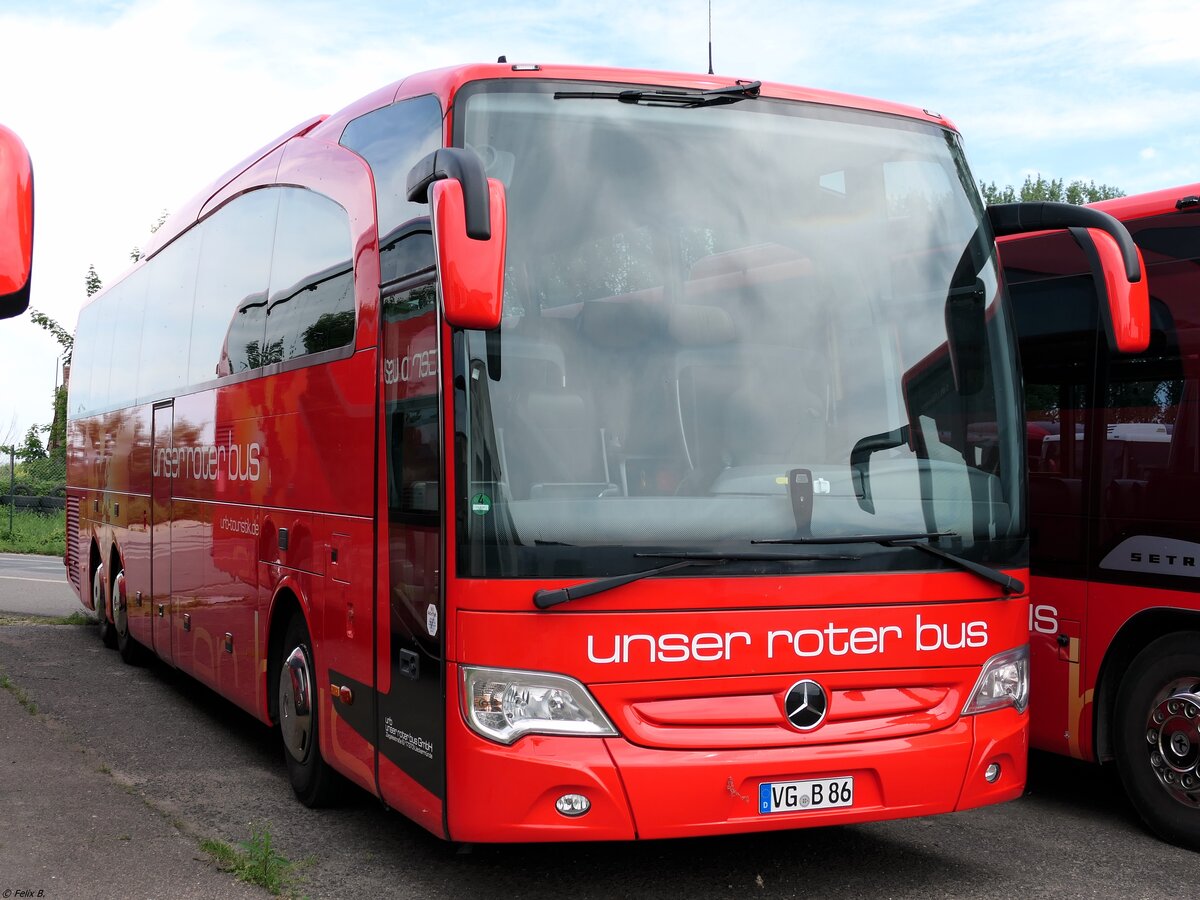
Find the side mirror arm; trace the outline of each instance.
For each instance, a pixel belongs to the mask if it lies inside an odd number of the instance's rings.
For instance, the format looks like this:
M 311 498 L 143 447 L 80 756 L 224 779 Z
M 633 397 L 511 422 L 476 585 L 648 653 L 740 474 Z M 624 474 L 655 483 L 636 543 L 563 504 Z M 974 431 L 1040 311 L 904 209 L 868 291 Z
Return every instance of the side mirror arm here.
M 1067 229 L 1077 227 L 1098 229 L 1111 236 L 1120 250 L 1127 280 L 1132 284 L 1142 280 L 1142 265 L 1136 246 L 1124 225 L 1114 217 L 1099 210 L 1067 203 L 1028 201 L 987 206 L 987 214 L 996 237 L 1047 230 Z
M 1118 354 L 1142 353 L 1149 345 L 1151 328 L 1149 290 L 1140 253 L 1124 225 L 1114 217 L 1095 209 L 1062 203 L 1044 202 L 1024 202 L 989 206 L 986 210 L 996 236 L 1014 235 L 1028 232 L 1066 229 L 1086 254 L 1103 293 L 1101 308 L 1109 344 Z
M 459 181 L 462 186 L 466 223 L 466 235 L 473 240 L 488 241 L 491 237 L 491 222 L 488 181 L 483 164 L 478 155 L 471 150 L 460 148 L 441 148 L 430 153 L 415 164 L 407 176 L 407 199 L 412 202 L 427 203 L 429 186 L 436 181 L 449 178 Z

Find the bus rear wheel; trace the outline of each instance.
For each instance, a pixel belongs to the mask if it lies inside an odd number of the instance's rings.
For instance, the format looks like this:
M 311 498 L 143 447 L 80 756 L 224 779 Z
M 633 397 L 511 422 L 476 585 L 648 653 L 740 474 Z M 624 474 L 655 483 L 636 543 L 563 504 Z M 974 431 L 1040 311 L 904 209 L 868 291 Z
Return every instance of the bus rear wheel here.
M 1120 776 L 1129 798 L 1149 827 L 1165 841 L 1200 850 L 1200 632 L 1177 632 L 1153 641 L 1136 657 L 1123 678 L 1117 695 L 1115 756 Z
M 139 665 L 144 659 L 144 649 L 132 636 L 129 631 L 128 609 L 126 591 L 126 580 L 124 570 L 119 568 L 113 580 L 111 605 L 112 615 L 112 628 L 115 635 L 116 646 L 123 661 L 131 665 Z
M 334 798 L 336 775 L 322 758 L 319 746 L 319 704 L 316 689 L 316 673 L 309 634 L 302 617 L 298 613 L 290 619 L 286 629 L 277 672 L 278 720 L 290 782 L 296 796 L 305 806 L 318 807 L 330 805 Z
M 101 563 L 96 566 L 93 576 L 92 591 L 93 604 L 99 624 L 99 636 L 106 647 L 113 648 L 117 646 L 117 635 L 109 614 L 109 605 L 105 566 Z

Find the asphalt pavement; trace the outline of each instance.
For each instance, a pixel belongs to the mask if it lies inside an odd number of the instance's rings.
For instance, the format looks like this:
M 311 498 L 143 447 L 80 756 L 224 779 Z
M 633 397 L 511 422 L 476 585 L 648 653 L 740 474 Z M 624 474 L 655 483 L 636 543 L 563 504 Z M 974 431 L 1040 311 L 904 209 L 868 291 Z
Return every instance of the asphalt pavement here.
M 91 898 L 98 900 L 136 898 L 262 898 L 266 893 L 219 870 L 199 848 L 198 838 L 166 812 L 153 808 L 94 752 L 77 743 L 73 735 L 52 719 L 29 711 L 28 705 L 37 703 L 23 694 L 25 706 L 12 690 L 0 692 L 0 897 Z
M 621 844 L 475 846 L 469 849 L 443 843 L 356 788 L 346 787 L 339 808 L 309 811 L 291 797 L 277 734 L 191 679 L 159 662 L 133 668 L 101 645 L 93 625 L 48 625 L 18 616 L 0 620 L 0 707 L 0 894 L 55 898 L 265 896 L 216 868 L 198 847 L 207 836 L 235 845 L 266 828 L 278 853 L 299 864 L 298 897 L 524 898 L 545 900 L 801 897 L 853 900 L 887 898 L 1192 898 L 1200 896 L 1200 856 L 1162 843 L 1142 827 L 1109 771 L 1074 761 L 1034 753 L 1026 796 L 1001 806 L 912 820 L 745 836 Z
M 13 679 L 0 654 L 0 756 L 0 898 L 162 898 L 263 897 L 266 893 L 219 870 L 199 847 L 199 837 L 169 811 L 157 808 L 140 795 L 65 723 L 38 708 L 38 701 Z M 37 617 L 60 617 L 84 609 L 68 584 L 62 558 L 0 553 L 0 614 L 14 621 L 38 622 Z M 30 633 L 35 636 L 69 626 L 33 625 Z
M 66 571 L 61 557 L 0 553 L 0 613 L 10 613 L 46 616 L 62 616 L 84 609 L 67 582 Z

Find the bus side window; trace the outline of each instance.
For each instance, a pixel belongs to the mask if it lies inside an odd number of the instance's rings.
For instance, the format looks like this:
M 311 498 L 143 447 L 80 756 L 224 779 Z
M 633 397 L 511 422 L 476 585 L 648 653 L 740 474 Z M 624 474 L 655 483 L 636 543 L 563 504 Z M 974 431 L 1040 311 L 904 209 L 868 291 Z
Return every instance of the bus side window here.
M 139 401 L 174 395 L 188 383 L 188 337 L 192 315 L 195 282 L 200 245 L 201 229 L 194 228 L 174 241 L 146 264 L 149 275 L 142 333 L 140 362 L 137 378 L 137 394 Z
M 390 435 L 389 506 L 393 517 L 420 523 L 429 517 L 436 517 L 439 507 L 440 469 L 438 443 L 438 417 L 437 398 L 435 396 L 393 404 L 389 410 L 389 429 Z
M 399 102 L 368 113 L 350 122 L 343 133 L 340 143 L 363 157 L 371 167 L 375 181 L 379 224 L 381 283 L 386 283 L 434 266 L 435 260 L 427 206 L 406 200 L 406 181 L 408 173 L 416 162 L 442 145 L 442 114 L 439 102 L 431 95 Z
M 1158 534 L 1192 535 L 1197 517 L 1194 500 L 1200 481 L 1199 439 L 1200 425 L 1200 373 L 1195 366 L 1200 354 L 1200 306 L 1196 258 L 1200 256 L 1200 229 L 1185 216 L 1169 215 L 1130 223 L 1130 230 L 1146 261 L 1151 290 L 1151 342 L 1146 352 L 1131 357 L 1108 357 L 1105 373 L 1105 421 L 1107 437 L 1101 480 L 1104 514 L 1101 540 L 1114 540 L 1125 534 L 1146 530 L 1145 519 L 1153 519 Z
M 203 235 L 192 324 L 188 383 L 195 384 L 206 382 L 219 375 L 233 374 L 260 367 L 267 291 L 279 190 L 257 190 L 236 198 L 202 223 Z
M 434 283 L 428 282 L 398 293 L 384 296 L 382 341 L 384 390 L 386 403 L 388 504 L 391 520 L 408 525 L 436 526 L 438 522 L 440 479 L 439 419 L 437 386 L 440 369 L 438 357 L 438 326 Z
M 281 197 L 272 262 L 263 348 L 265 363 L 285 361 L 313 353 L 345 346 L 353 341 L 355 322 L 355 305 L 350 228 L 346 211 L 332 200 L 310 191 L 288 188 Z

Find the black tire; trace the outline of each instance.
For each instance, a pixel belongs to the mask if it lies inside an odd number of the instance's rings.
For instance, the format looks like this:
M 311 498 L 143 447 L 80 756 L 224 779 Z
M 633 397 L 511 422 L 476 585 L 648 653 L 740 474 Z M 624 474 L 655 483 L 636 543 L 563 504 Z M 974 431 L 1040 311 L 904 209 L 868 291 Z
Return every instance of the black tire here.
M 124 586 L 124 572 L 122 566 L 113 578 L 110 606 L 112 614 L 112 628 L 115 635 L 116 647 L 123 661 L 130 665 L 140 665 L 145 661 L 146 655 L 145 649 L 129 632 L 127 599 Z
M 316 672 L 309 634 L 303 618 L 295 613 L 286 626 L 281 654 L 277 661 L 275 687 L 278 700 L 278 723 L 290 782 L 297 799 L 306 806 L 314 808 L 333 805 L 337 786 L 337 775 L 321 757 L 319 741 L 320 727 Z
M 1117 767 L 1127 795 L 1149 828 L 1169 843 L 1200 850 L 1200 692 L 1200 632 L 1176 632 L 1157 639 L 1139 653 L 1122 678 L 1116 700 L 1114 745 Z
M 117 645 L 117 636 L 109 612 L 109 599 L 110 593 L 105 566 L 101 564 L 95 568 L 92 581 L 93 603 L 99 626 L 99 635 L 104 646 L 114 649 Z

